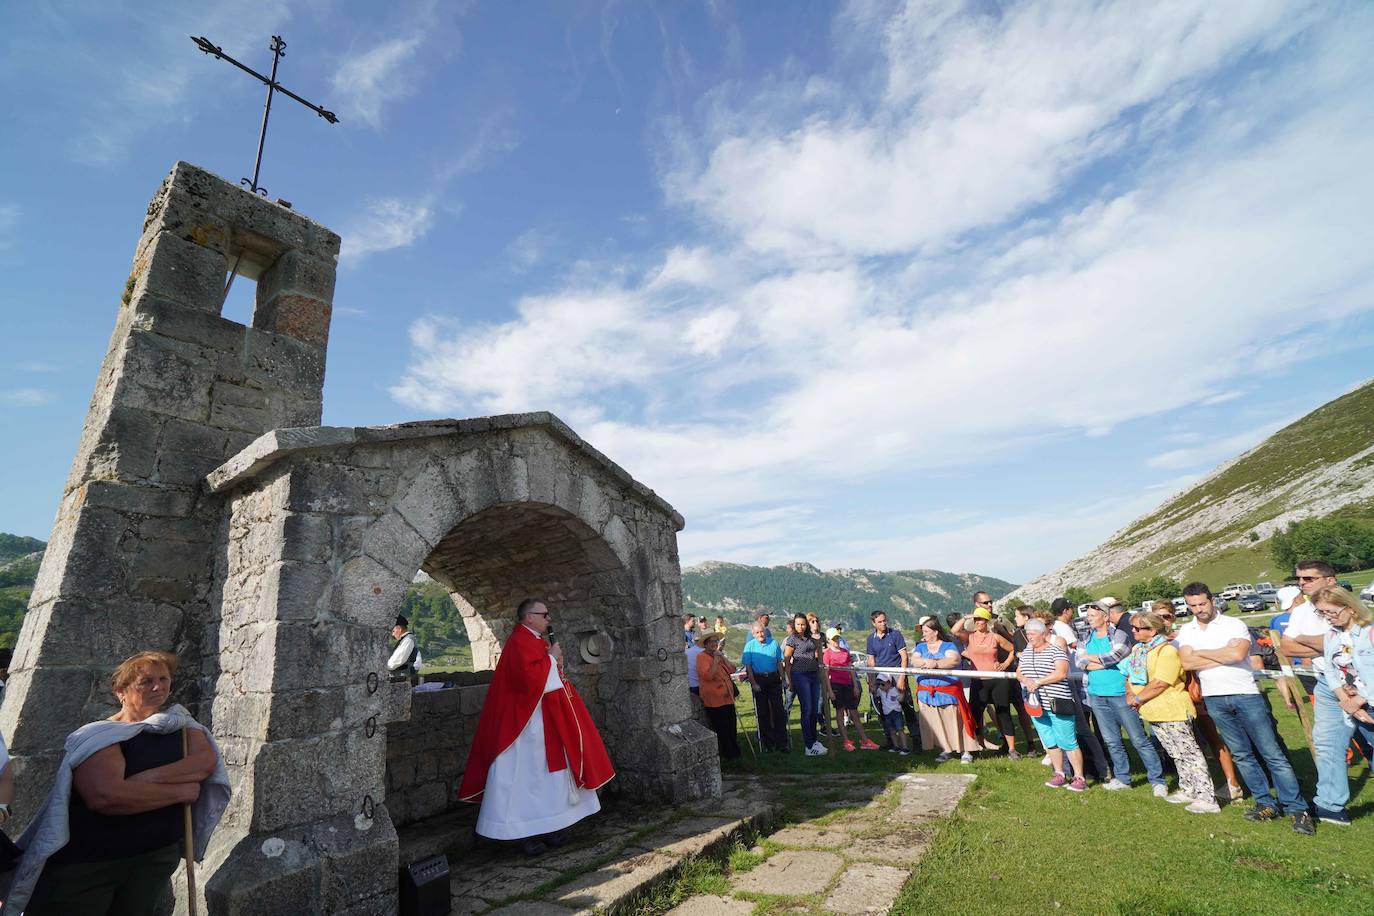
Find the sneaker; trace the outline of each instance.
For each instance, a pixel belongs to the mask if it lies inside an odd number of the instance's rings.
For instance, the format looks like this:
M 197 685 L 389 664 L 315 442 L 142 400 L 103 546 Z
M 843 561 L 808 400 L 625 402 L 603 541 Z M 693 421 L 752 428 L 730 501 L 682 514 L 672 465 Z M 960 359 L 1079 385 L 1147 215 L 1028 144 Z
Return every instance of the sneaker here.
M 1279 817 L 1279 813 L 1274 807 L 1262 806 L 1256 805 L 1244 813 L 1243 817 L 1247 820 L 1258 823 L 1273 820 Z
M 843 743 L 843 749 L 848 752 L 852 752 L 856 750 L 856 748 L 853 742 L 849 740 L 845 740 Z
M 1322 822 L 1340 826 L 1349 826 L 1351 822 L 1348 814 L 1344 811 L 1335 811 L 1318 806 L 1314 806 L 1314 811 L 1316 819 Z
M 823 748 L 819 748 L 818 746 L 813 744 L 813 745 L 805 750 L 805 756 L 823 756 L 826 752 Z
M 1219 804 L 1212 800 L 1199 799 L 1191 802 L 1184 810 L 1191 813 L 1219 813 L 1221 809 Z
M 1163 796 L 1167 802 L 1175 804 L 1192 804 L 1195 800 L 1192 796 L 1181 790 L 1170 794 Z
M 1312 816 L 1307 811 L 1295 813 L 1292 817 L 1292 828 L 1294 832 L 1304 835 L 1310 836 L 1315 834 L 1315 828 Z
M 817 752 L 817 754 L 823 754 L 827 753 L 825 746 L 818 740 L 812 743 L 811 749 Z
M 1021 759 L 1021 754 L 1017 751 L 1013 749 L 1008 751 L 1007 758 L 1012 761 L 1017 761 Z
M 1045 787 L 1056 788 L 1061 788 L 1067 785 L 1068 782 L 1062 773 L 1055 773 L 1053 777 L 1044 783 Z
M 868 739 L 865 739 L 860 742 L 859 747 L 865 750 L 876 750 L 880 748 L 876 743 Z
M 1067 789 L 1074 792 L 1083 792 L 1087 790 L 1087 785 L 1083 777 L 1077 776 L 1068 784 Z
M 1217 790 L 1215 794 L 1218 800 L 1239 800 L 1243 798 L 1243 791 L 1240 786 L 1234 785 L 1229 785 Z
M 883 749 L 890 753 L 899 753 L 898 749 L 894 746 L 889 746 Z
M 911 752 L 905 749 L 899 749 L 898 751 L 899 755 L 904 756 L 910 756 Z
M 962 764 L 970 764 L 973 762 L 973 758 L 972 754 L 968 752 L 964 752 L 959 759 Z
M 1111 791 L 1128 790 L 1130 786 L 1113 777 L 1100 785 L 1105 790 Z
M 1152 786 L 1152 793 L 1155 798 L 1167 798 L 1168 794 L 1167 786 L 1160 784 Z
M 935 759 L 935 763 L 942 763 L 947 761 L 951 758 L 951 754 L 947 752 L 940 752 Z
M 1047 753 L 1040 762 L 1042 766 L 1051 766 L 1052 762 L 1051 758 Z

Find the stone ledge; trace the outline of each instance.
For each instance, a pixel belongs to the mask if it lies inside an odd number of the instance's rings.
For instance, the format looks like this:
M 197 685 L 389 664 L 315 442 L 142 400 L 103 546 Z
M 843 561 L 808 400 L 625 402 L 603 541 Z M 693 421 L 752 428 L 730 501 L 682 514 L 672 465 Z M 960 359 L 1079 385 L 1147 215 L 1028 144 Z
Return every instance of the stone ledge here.
M 527 428 L 543 428 L 593 460 L 620 482 L 672 519 L 676 530 L 682 530 L 686 520 L 665 500 L 575 433 L 570 427 L 550 412 L 541 411 L 463 419 L 421 421 L 374 427 L 301 427 L 277 429 L 264 434 L 206 476 L 205 484 L 210 493 L 221 493 L 249 480 L 278 461 L 295 454 L 366 444 L 386 443 Z

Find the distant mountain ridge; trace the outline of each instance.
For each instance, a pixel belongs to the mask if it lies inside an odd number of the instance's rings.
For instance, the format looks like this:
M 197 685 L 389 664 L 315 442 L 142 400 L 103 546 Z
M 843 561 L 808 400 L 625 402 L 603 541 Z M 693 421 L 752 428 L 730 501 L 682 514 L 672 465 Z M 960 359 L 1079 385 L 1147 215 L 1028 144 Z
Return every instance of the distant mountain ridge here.
M 993 577 L 928 570 L 879 571 L 860 569 L 839 569 L 824 571 L 808 563 L 798 562 L 772 567 L 761 567 L 709 560 L 683 570 L 684 611 L 694 613 L 722 614 L 731 623 L 746 622 L 761 608 L 776 617 L 789 613 L 815 611 L 825 623 L 842 622 L 851 630 L 866 627 L 873 610 L 882 610 L 908 633 L 920 616 L 934 613 L 943 618 L 949 611 L 970 611 L 972 594 L 982 590 L 999 597 L 1016 587 L 1011 583 Z
M 1292 522 L 1311 518 L 1346 517 L 1374 522 L 1374 381 L 1370 381 L 1314 410 L 1236 458 L 1222 464 L 1194 486 L 1168 499 L 1156 510 L 1130 523 L 1090 552 L 1028 582 L 1009 597 L 1031 602 L 1051 598 L 1073 585 L 1086 587 L 1096 595 L 1122 595 L 1128 583 L 1158 574 L 1181 580 L 1202 579 L 1219 588 L 1229 581 L 1253 581 L 1253 577 L 1280 581 L 1293 571 L 1277 568 L 1270 554 L 1269 539 Z

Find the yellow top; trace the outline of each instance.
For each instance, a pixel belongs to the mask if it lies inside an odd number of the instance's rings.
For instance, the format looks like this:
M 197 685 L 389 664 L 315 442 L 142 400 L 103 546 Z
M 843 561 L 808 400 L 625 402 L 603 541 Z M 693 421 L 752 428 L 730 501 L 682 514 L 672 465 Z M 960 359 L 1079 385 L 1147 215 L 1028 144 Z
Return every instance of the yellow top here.
M 1150 722 L 1172 722 L 1185 721 L 1195 716 L 1196 710 L 1193 702 L 1186 690 L 1180 656 L 1176 648 L 1165 642 L 1147 655 L 1147 676 L 1149 681 L 1159 680 L 1171 685 L 1159 695 L 1141 705 L 1139 711 L 1143 719 Z
M 714 626 L 715 632 L 723 636 L 727 634 L 728 630 L 728 625 L 723 621 L 717 621 Z

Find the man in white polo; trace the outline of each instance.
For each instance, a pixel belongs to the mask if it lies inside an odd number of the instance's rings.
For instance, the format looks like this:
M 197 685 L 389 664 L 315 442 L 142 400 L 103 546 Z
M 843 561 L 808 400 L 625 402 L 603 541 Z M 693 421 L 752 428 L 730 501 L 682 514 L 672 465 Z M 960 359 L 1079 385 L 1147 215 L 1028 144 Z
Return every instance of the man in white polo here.
M 1244 622 L 1218 613 L 1208 586 L 1196 581 L 1183 589 L 1184 599 L 1195 618 L 1179 630 L 1177 641 L 1183 669 L 1196 672 L 1208 711 L 1233 756 L 1235 766 L 1255 800 L 1255 806 L 1243 815 L 1254 823 L 1279 818 L 1278 804 L 1292 818 L 1294 832 L 1312 836 L 1315 827 L 1293 769 L 1278 741 L 1268 703 L 1258 689 L 1250 662 L 1251 638 Z M 1274 780 L 1273 792 L 1263 769 L 1267 768 Z

